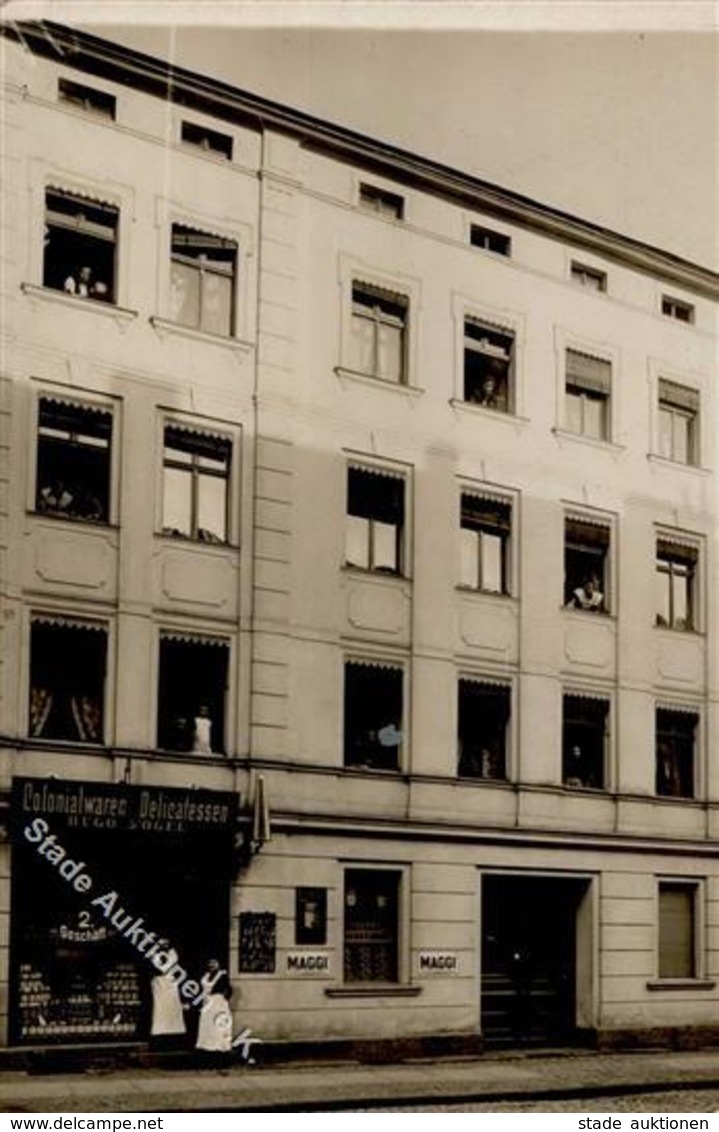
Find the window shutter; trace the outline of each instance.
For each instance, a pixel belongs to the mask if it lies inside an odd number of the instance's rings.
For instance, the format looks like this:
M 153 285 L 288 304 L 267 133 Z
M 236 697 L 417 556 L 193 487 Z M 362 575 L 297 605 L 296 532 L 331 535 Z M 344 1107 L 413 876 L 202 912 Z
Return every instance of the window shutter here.
M 684 885 L 661 885 L 659 894 L 659 978 L 694 978 L 694 888 Z
M 697 414 L 699 410 L 699 394 L 696 390 L 662 379 L 659 383 L 659 399 L 661 403 Z
M 566 357 L 566 381 L 568 385 L 576 385 L 585 390 L 609 394 L 611 386 L 611 363 L 605 360 L 587 355 L 573 350 L 567 350 Z

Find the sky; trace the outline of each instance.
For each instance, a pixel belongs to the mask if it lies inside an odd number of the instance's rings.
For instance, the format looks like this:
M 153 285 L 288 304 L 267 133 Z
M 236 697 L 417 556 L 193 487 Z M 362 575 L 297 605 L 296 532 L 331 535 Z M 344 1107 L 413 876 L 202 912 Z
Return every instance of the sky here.
M 3 10 L 4 19 L 42 16 L 74 25 L 428 157 L 717 270 L 719 266 L 719 5 L 707 0 L 600 0 L 491 0 L 436 3 L 432 0 L 295 0 L 290 4 L 266 0 L 171 0 L 44 0 L 10 0 Z

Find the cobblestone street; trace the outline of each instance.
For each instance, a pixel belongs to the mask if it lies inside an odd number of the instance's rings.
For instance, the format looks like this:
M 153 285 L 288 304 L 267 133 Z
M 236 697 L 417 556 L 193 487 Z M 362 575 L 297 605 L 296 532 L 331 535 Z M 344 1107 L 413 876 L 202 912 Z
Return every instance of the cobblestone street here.
M 622 1096 L 598 1097 L 574 1100 L 529 1100 L 518 1102 L 474 1103 L 463 1105 L 444 1105 L 398 1108 L 358 1109 L 354 1111 L 413 1112 L 446 1112 L 450 1113 L 471 1112 L 542 1113 L 546 1112 L 605 1113 L 714 1113 L 719 1112 L 719 1089 L 705 1090 L 677 1090 L 669 1092 Z

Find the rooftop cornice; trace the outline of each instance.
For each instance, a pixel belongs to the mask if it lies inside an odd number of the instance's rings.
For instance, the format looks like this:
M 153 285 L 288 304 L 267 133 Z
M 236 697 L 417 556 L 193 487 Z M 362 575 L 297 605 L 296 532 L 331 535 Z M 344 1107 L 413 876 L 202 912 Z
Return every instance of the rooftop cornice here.
M 337 125 L 93 35 L 49 21 L 21 21 L 0 24 L 0 32 L 39 56 L 192 108 L 228 122 L 260 130 L 278 130 L 298 138 L 303 145 L 386 176 L 404 184 L 559 241 L 594 252 L 608 260 L 715 300 L 719 298 L 719 274 L 661 249 L 581 219 L 481 179 Z

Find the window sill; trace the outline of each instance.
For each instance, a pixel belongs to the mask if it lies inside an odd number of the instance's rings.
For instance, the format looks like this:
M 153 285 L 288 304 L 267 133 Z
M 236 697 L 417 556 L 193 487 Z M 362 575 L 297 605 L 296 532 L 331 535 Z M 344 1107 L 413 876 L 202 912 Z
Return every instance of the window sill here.
M 116 320 L 120 322 L 129 322 L 138 317 L 138 312 L 112 303 L 75 296 L 49 288 L 28 283 L 21 283 L 21 290 L 30 297 L 59 304 L 73 310 L 90 311 Z
M 676 627 L 666 624 L 660 624 L 656 623 L 652 626 L 655 630 L 669 634 L 673 637 L 679 635 L 683 637 L 700 638 L 704 636 L 702 632 L 694 627 L 690 628 Z
M 652 464 L 675 471 L 679 470 L 704 477 L 711 475 L 711 468 L 702 465 L 692 464 L 667 458 L 657 453 L 647 453 L 647 460 Z
M 382 767 L 374 766 L 370 763 L 353 763 L 351 764 L 344 764 L 342 769 L 346 773 L 354 773 L 358 775 L 375 777 L 379 775 L 394 779 L 398 779 L 402 774 L 400 767 Z
M 153 328 L 161 334 L 165 333 L 189 338 L 193 340 L 212 344 L 244 354 L 248 354 L 254 350 L 254 343 L 249 342 L 230 335 L 221 335 L 188 326 L 156 316 L 151 316 L 149 321 Z
M 576 616 L 583 620 L 588 618 L 600 621 L 602 623 L 608 623 L 612 624 L 616 622 L 616 615 L 610 612 L 600 610 L 582 609 L 561 605 L 560 611 L 571 616 Z
M 364 998 L 387 997 L 416 997 L 422 993 L 422 987 L 415 985 L 389 984 L 359 984 L 355 985 L 346 985 L 338 987 L 328 987 L 323 991 L 328 998 Z
M 188 536 L 171 534 L 161 530 L 155 532 L 155 537 L 163 541 L 185 548 L 192 548 L 205 550 L 209 549 L 215 552 L 224 552 L 228 551 L 237 552 L 239 549 L 239 544 L 227 541 L 217 541 L 198 539 Z
M 626 446 L 618 444 L 610 440 L 600 439 L 573 432 L 559 427 L 555 427 L 550 431 L 559 439 L 591 446 L 603 451 L 618 455 L 623 454 L 626 450 Z
M 684 804 L 692 804 L 696 806 L 704 806 L 702 799 L 696 798 L 694 795 L 690 796 L 667 794 L 654 794 L 654 801 L 671 805 Z
M 716 985 L 716 981 L 709 978 L 668 978 L 660 979 L 648 980 L 646 984 L 647 991 L 673 991 L 694 990 L 709 991 L 715 989 Z
M 342 570 L 348 574 L 366 578 L 373 578 L 381 580 L 390 580 L 398 582 L 408 582 L 412 580 L 409 577 L 401 573 L 392 570 L 372 569 L 353 565 L 349 563 L 343 563 Z
M 473 402 L 457 398 L 453 398 L 448 402 L 453 409 L 467 412 L 481 416 L 493 421 L 501 421 L 514 426 L 525 427 L 530 423 L 529 419 L 509 411 L 489 407 Z
M 561 784 L 563 791 L 567 791 L 578 792 L 584 795 L 589 795 L 593 797 L 608 797 L 610 793 L 609 788 L 604 786 L 592 786 L 575 783 L 564 782 Z
M 455 586 L 455 591 L 463 596 L 482 598 L 488 598 L 492 600 L 500 600 L 504 602 L 516 603 L 517 599 L 510 593 L 482 589 L 460 583 Z
M 354 381 L 375 388 L 380 388 L 411 397 L 419 397 L 426 391 L 419 387 L 405 383 L 393 381 L 337 365 L 333 371 L 341 381 L 346 380 Z
M 51 747 L 59 752 L 66 752 L 72 754 L 82 753 L 99 754 L 112 754 L 111 746 L 104 741 L 95 742 L 76 739 L 67 739 L 32 736 L 28 736 L 20 741 L 26 749 L 46 750 Z
M 91 519 L 58 512 L 27 509 L 26 514 L 34 519 L 49 520 L 53 522 L 62 521 L 77 527 L 90 527 L 96 530 L 113 531 L 119 530 L 119 526 L 104 520 L 96 519 Z

